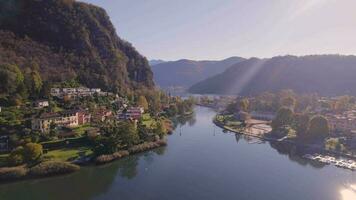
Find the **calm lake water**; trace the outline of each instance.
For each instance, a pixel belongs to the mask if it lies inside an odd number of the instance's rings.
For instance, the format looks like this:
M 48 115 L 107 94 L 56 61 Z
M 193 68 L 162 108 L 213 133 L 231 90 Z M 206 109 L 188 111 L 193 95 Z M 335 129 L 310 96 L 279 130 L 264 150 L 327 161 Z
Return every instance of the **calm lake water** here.
M 147 199 L 178 200 L 196 199 L 213 200 L 222 199 L 227 200 L 246 199 L 250 200 L 259 199 L 283 200 L 288 199 L 319 200 L 356 200 L 356 172 L 310 162 L 293 153 L 293 149 L 278 147 L 267 142 L 261 142 L 257 140 L 224 132 L 211 122 L 215 112 L 207 108 L 197 107 L 195 117 L 184 124 L 178 126 L 173 135 L 168 137 L 168 146 L 149 152 L 129 157 L 107 165 L 98 167 L 86 167 L 76 173 L 65 176 L 0 185 L 0 199 L 30 199 L 81 200 L 85 199 L 104 200 L 119 199 L 128 200 L 133 199 L 142 200 Z

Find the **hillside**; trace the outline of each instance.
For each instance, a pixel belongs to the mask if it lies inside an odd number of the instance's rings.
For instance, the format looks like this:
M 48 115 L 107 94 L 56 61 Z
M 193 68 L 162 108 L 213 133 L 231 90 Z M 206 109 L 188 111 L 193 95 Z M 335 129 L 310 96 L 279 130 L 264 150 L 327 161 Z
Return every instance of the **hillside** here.
M 261 59 L 253 58 L 232 66 L 222 73 L 202 81 L 192 86 L 189 91 L 193 93 L 240 94 L 245 95 L 257 93 L 265 91 L 275 91 L 283 89 L 291 89 L 300 93 L 317 93 L 328 96 L 337 95 L 343 95 L 347 94 L 356 95 L 356 81 L 355 77 L 356 71 L 356 56 L 324 55 L 315 55 L 313 56 L 305 56 L 301 57 L 291 56 L 282 56 L 269 59 Z
M 238 57 L 232 57 L 227 59 L 219 61 L 196 61 L 183 59 L 181 60 L 161 63 L 156 65 L 152 66 L 152 71 L 153 69 L 155 83 L 164 88 L 172 86 L 178 86 L 188 88 L 195 83 L 222 72 L 230 66 L 245 59 Z
M 12 1 L 0 1 L 0 65 L 8 64 L 16 65 L 22 70 L 29 68 L 37 68 L 44 82 L 60 82 L 74 79 L 89 87 L 99 87 L 103 89 L 125 93 L 135 88 L 142 87 L 150 88 L 154 87 L 153 76 L 146 58 L 139 54 L 131 44 L 119 38 L 105 10 L 96 6 L 71 0 L 12 0 Z

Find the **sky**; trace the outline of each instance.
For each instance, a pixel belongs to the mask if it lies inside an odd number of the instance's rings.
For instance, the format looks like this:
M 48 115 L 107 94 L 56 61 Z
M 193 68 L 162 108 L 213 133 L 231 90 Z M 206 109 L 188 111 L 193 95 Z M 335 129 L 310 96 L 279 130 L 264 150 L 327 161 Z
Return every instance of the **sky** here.
M 199 60 L 211 60 L 222 59 L 233 56 L 266 58 L 281 55 L 339 54 L 356 55 L 356 0 L 81 0 L 104 8 L 110 17 L 120 37 L 130 42 L 138 51 L 149 59 L 177 60 L 181 58 Z

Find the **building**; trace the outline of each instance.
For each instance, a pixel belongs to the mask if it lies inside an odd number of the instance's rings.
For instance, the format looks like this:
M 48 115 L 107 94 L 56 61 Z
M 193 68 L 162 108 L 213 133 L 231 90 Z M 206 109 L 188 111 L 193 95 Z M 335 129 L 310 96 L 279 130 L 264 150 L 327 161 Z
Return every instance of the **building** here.
M 99 109 L 94 113 L 93 118 L 94 121 L 99 122 L 105 121 L 107 119 L 112 116 L 112 111 L 105 108 L 100 108 L 102 109 Z
M 261 120 L 271 121 L 275 118 L 275 114 L 272 112 L 263 112 L 253 111 L 250 113 L 251 117 L 251 118 Z
M 124 120 L 132 119 L 137 120 L 141 118 L 143 113 L 144 113 L 144 108 L 142 107 L 131 107 L 129 108 L 125 111 L 121 113 L 119 113 L 118 118 Z
M 64 111 L 60 113 L 44 113 L 39 116 L 39 117 L 32 119 L 31 124 L 31 126 L 32 130 L 36 130 L 41 132 L 44 133 L 49 132 L 51 127 L 51 124 L 53 124 L 60 127 L 69 127 L 67 128 L 77 127 L 79 124 L 80 126 L 79 119 L 80 112 L 76 110 L 73 110 L 69 111 Z
M 251 117 L 249 113 L 243 111 L 239 111 L 239 112 L 234 114 L 234 118 L 239 121 L 245 122 L 251 119 Z
M 350 110 L 352 111 L 347 111 L 341 114 L 330 114 L 326 115 L 326 117 L 328 120 L 330 126 L 333 131 L 347 132 L 351 132 L 356 131 L 356 110 Z
M 91 122 L 91 114 L 86 111 L 79 111 L 78 114 L 78 124 L 81 125 L 87 124 Z
M 53 96 L 59 98 L 63 98 L 64 96 L 75 97 L 82 97 L 91 96 L 95 94 L 97 94 L 101 96 L 106 96 L 111 94 L 113 93 L 103 92 L 102 92 L 100 88 L 92 88 L 81 87 L 77 88 L 51 88 L 51 96 Z
M 46 100 L 37 100 L 39 101 L 35 101 L 34 106 L 37 108 L 44 108 L 49 106 L 49 102 Z

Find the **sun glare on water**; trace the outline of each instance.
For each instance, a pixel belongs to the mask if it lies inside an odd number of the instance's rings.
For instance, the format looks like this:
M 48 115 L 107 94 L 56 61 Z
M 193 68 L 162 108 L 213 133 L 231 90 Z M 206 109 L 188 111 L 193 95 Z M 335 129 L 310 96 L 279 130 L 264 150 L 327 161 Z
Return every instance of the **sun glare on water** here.
M 354 185 L 346 185 L 346 187 L 341 189 L 340 191 L 341 199 L 342 200 L 356 200 L 356 184 L 352 184 Z

